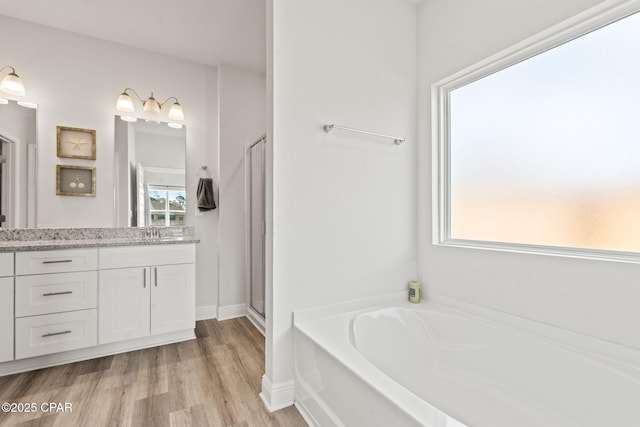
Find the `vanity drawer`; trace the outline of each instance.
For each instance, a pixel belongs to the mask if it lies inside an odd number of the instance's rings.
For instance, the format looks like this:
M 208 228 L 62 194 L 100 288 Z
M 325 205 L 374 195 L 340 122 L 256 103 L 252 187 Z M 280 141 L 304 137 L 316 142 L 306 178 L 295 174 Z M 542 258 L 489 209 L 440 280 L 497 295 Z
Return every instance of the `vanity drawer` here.
M 21 276 L 15 278 L 15 309 L 16 317 L 21 317 L 69 311 L 93 308 L 97 308 L 97 270 L 87 272 L 64 273 L 41 275 Z
M 47 251 L 19 252 L 16 253 L 16 275 L 24 275 L 67 272 L 96 270 L 98 262 L 97 257 L 98 249 L 93 248 L 89 249 L 71 249 Z
M 96 308 L 91 310 L 72 311 L 68 313 L 47 314 L 40 316 L 23 317 L 16 320 L 16 360 L 31 357 L 94 346 L 98 344 L 98 316 Z
M 97 345 L 97 309 L 19 318 L 15 322 L 15 356 L 16 360 L 48 354 L 83 348 Z
M 195 263 L 195 244 L 172 244 L 164 246 L 158 245 L 103 248 L 100 249 L 100 269 L 124 268 L 150 266 L 177 264 Z
M 13 257 L 13 253 L 0 253 L 0 277 L 13 276 L 14 268 Z

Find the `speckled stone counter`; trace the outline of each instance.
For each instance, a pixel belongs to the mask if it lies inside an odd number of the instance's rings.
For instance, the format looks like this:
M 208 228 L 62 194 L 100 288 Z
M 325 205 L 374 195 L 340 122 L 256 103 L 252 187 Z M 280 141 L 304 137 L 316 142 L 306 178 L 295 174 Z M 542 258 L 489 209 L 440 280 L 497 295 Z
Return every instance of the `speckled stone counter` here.
M 157 245 L 198 243 L 199 239 L 194 237 L 194 227 L 160 227 L 154 229 L 158 234 L 154 237 L 148 237 L 148 229 L 142 228 L 58 228 L 24 229 L 0 230 L 0 252 L 64 249 L 71 248 L 124 246 L 145 245 Z

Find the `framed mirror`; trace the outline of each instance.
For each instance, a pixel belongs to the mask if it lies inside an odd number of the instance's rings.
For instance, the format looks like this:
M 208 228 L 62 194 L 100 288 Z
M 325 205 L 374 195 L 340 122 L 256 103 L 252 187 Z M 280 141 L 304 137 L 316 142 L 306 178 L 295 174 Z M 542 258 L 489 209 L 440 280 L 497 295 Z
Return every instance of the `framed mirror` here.
M 115 204 L 117 227 L 174 226 L 185 226 L 187 204 L 185 172 L 186 154 L 186 131 L 184 127 L 177 129 L 168 127 L 166 123 L 148 122 L 140 120 L 133 122 L 125 121 L 116 115 L 115 120 L 114 169 Z

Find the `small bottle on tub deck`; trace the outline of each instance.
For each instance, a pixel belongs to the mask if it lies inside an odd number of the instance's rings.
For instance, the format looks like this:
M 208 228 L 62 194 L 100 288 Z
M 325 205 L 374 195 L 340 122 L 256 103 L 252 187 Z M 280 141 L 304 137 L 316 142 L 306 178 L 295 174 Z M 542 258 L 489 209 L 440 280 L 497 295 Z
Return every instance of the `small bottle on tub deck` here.
M 419 303 L 420 301 L 420 286 L 421 286 L 420 282 L 416 281 L 411 281 L 409 284 L 409 301 L 413 303 Z

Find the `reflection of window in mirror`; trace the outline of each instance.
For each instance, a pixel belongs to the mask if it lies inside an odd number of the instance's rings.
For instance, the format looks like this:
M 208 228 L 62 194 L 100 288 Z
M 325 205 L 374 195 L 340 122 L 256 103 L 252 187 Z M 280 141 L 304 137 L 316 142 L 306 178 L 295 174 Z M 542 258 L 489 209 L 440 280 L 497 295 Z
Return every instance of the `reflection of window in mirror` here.
M 148 224 L 154 226 L 185 226 L 186 204 L 186 192 L 184 187 L 163 186 L 151 185 L 148 188 Z

